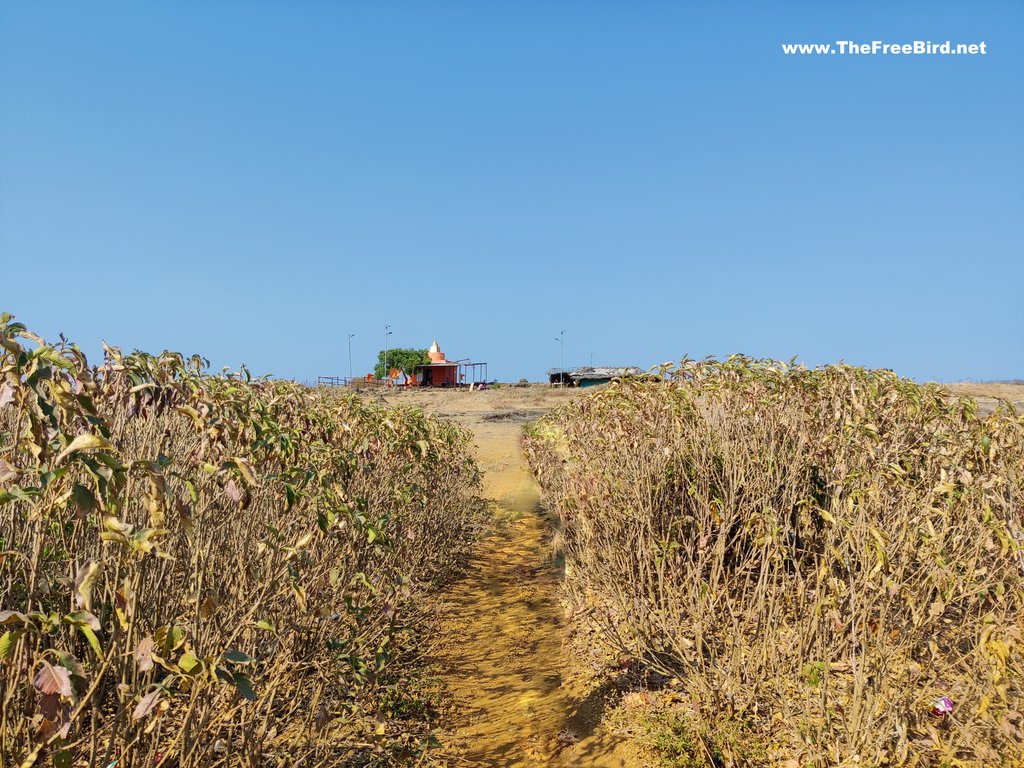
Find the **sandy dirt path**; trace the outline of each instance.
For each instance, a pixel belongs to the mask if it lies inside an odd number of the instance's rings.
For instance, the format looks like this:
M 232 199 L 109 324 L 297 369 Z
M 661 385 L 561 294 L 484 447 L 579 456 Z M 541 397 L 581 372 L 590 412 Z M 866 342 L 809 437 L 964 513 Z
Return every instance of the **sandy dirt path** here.
M 413 402 L 430 412 L 456 419 L 474 430 L 477 460 L 482 470 L 485 495 L 495 503 L 496 528 L 479 542 L 465 574 L 445 592 L 438 649 L 432 661 L 453 697 L 454 727 L 443 736 L 451 766 L 527 766 L 623 768 L 632 764 L 625 750 L 598 728 L 604 698 L 568 672 L 564 646 L 563 612 L 557 598 L 560 574 L 551 557 L 550 525 L 541 512 L 538 488 L 530 473 L 521 448 L 522 425 L 543 413 L 551 403 L 528 403 L 517 409 L 496 393 L 453 393 L 443 397 L 420 392 Z

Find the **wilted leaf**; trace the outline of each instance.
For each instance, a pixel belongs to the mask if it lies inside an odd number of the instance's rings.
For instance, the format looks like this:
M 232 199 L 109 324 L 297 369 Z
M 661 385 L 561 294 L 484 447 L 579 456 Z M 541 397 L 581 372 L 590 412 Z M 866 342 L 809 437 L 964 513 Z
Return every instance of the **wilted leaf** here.
M 84 680 L 86 676 L 84 668 L 77 658 L 72 654 L 57 650 L 55 653 L 58 659 L 59 665 L 70 671 L 73 678 L 77 677 Z
M 229 479 L 225 486 L 225 491 L 229 498 L 236 503 L 240 502 L 242 497 L 242 493 L 233 479 Z
M 221 654 L 223 659 L 229 662 L 237 664 L 247 664 L 252 663 L 253 659 L 246 654 L 238 650 L 230 649 Z
M 76 604 L 87 611 L 91 611 L 91 592 L 98 578 L 100 570 L 100 563 L 90 558 L 78 571 L 75 582 L 75 592 Z M 94 629 L 99 629 L 99 626 L 95 626 Z
M 211 617 L 214 613 L 218 605 L 217 601 L 212 596 L 208 596 L 201 604 L 199 612 L 201 618 L 205 620 Z
M 0 408 L 14 401 L 15 391 L 7 382 L 0 384 Z
M 134 652 L 134 658 L 138 667 L 141 672 L 146 672 L 153 668 L 152 650 L 153 652 L 154 642 L 152 637 L 147 636 L 141 640 Z
M 116 516 L 105 516 L 102 521 L 103 527 L 108 531 L 119 534 L 123 536 L 130 534 L 133 529 L 133 525 L 120 521 Z
M 62 704 L 58 710 L 58 725 L 59 723 L 58 736 L 63 739 L 67 739 L 72 724 L 71 717 L 71 707 L 67 704 Z
M 227 460 L 236 466 L 246 482 L 250 485 L 257 485 L 257 480 L 247 459 L 239 457 L 232 457 Z
M 179 406 L 174 409 L 181 413 L 183 413 L 189 416 L 193 419 L 194 424 L 197 429 L 202 429 L 203 425 L 202 419 L 198 411 L 190 406 Z
M 178 625 L 164 625 L 156 629 L 154 636 L 155 643 L 163 649 L 165 655 L 168 655 L 174 650 L 181 646 L 185 638 L 184 630 Z
M 134 709 L 131 716 L 132 721 L 136 722 L 146 717 L 153 709 L 157 703 L 161 692 L 158 687 L 140 699 L 137 705 Z
M 166 521 L 163 498 L 159 495 L 145 496 L 143 502 L 149 516 L 150 525 L 154 528 L 160 529 L 164 526 Z
M 190 536 L 194 529 L 194 523 L 191 514 L 191 507 L 177 499 L 175 505 L 178 515 L 179 524 L 182 530 L 185 534 Z
M 128 544 L 128 538 L 122 534 L 109 531 L 102 531 L 100 534 L 100 540 L 105 541 L 121 544 Z
M 0 611 L 0 625 L 4 625 L 13 623 L 28 624 L 28 617 L 23 613 L 16 611 L 7 610 L 3 611 Z
M 65 619 L 70 623 L 77 625 L 85 626 L 96 631 L 101 630 L 101 624 L 98 618 L 88 611 L 80 610 L 67 615 Z
M 112 447 L 106 439 L 98 435 L 87 433 L 75 437 L 58 455 L 54 464 L 59 464 L 65 457 L 73 453 L 88 450 L 92 450 L 101 449 L 108 450 Z
M 0 459 L 0 484 L 6 485 L 6 484 L 18 477 L 18 472 L 14 466 L 4 460 Z
M 133 612 L 131 603 L 128 599 L 128 588 L 127 584 L 122 589 L 118 589 L 115 593 L 115 611 L 119 624 L 122 629 L 127 629 L 129 625 L 129 618 Z
M 63 667 L 55 666 L 44 660 L 40 669 L 33 682 L 34 687 L 41 693 L 45 695 L 58 694 L 67 698 L 72 698 L 74 694 L 69 671 Z
M 168 529 L 158 528 L 145 528 L 133 534 L 129 542 L 131 547 L 136 550 L 147 554 L 156 550 L 156 542 L 153 540 L 169 533 Z M 168 554 L 157 551 L 157 556 L 164 556 L 168 559 L 173 559 Z
M 58 719 L 58 715 L 61 704 L 59 695 L 55 693 L 50 694 L 44 694 L 39 697 L 39 712 L 46 720 L 55 721 Z

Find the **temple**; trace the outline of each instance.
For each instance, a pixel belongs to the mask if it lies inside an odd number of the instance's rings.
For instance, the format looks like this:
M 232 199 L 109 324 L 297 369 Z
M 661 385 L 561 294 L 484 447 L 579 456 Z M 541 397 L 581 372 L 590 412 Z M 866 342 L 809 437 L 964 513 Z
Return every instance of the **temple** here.
M 447 361 L 445 354 L 441 350 L 435 337 L 428 351 L 428 357 L 431 362 L 416 367 L 414 375 L 417 384 L 422 386 L 445 387 L 457 386 L 461 383 L 459 373 L 459 363 Z
M 408 385 L 431 387 L 457 387 L 484 388 L 487 380 L 487 363 L 474 363 L 467 360 L 449 361 L 435 338 L 428 351 L 428 358 L 430 362 L 416 366 L 409 378 Z

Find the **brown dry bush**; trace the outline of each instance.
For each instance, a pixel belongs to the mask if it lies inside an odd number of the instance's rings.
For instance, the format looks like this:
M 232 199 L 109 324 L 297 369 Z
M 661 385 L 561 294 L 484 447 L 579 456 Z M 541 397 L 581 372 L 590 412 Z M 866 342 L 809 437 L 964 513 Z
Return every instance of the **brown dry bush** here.
M 567 597 L 575 614 L 600 634 L 608 648 L 671 680 L 682 696 L 673 713 L 678 765 L 774 764 L 785 759 L 808 765 L 1019 765 L 1024 758 L 1024 553 L 1024 420 L 1008 405 L 981 420 L 972 401 L 956 401 L 937 386 L 921 386 L 890 373 L 840 365 L 813 370 L 734 356 L 726 361 L 685 362 L 654 384 L 626 380 L 566 405 L 533 425 L 526 441 L 532 467 L 563 523 Z M 953 714 L 934 716 L 931 705 L 945 695 L 955 704 Z
M 478 472 L 468 455 L 468 432 L 410 409 L 389 408 L 287 382 L 203 374 L 204 362 L 167 352 L 158 357 L 109 349 L 104 365 L 91 369 L 79 350 L 63 341 L 51 347 L 5 315 L 0 320 L 0 718 L 0 764 L 16 766 L 321 766 L 387 764 L 428 760 L 432 728 L 412 687 L 413 621 L 422 596 L 447 575 L 463 554 L 481 512 Z

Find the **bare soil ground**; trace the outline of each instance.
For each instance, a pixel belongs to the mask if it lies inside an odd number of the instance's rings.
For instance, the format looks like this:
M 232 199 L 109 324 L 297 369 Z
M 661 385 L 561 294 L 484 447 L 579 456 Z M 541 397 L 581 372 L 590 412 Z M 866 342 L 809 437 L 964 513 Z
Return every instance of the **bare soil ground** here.
M 1001 399 L 1011 402 L 1019 410 L 1024 410 L 1024 384 L 997 382 L 962 382 L 942 385 L 957 395 L 971 397 L 977 400 L 983 413 L 991 413 Z
M 485 494 L 494 502 L 495 527 L 480 543 L 464 574 L 443 596 L 439 633 L 431 661 L 452 697 L 452 726 L 443 737 L 452 766 L 529 766 L 617 768 L 640 765 L 615 736 L 602 730 L 599 723 L 606 701 L 604 691 L 575 664 L 567 645 L 563 611 L 558 600 L 559 570 L 551 558 L 551 527 L 541 508 L 538 489 L 530 473 L 520 443 L 523 425 L 579 392 L 542 387 L 483 391 L 405 391 L 386 395 L 389 402 L 421 406 L 425 411 L 456 420 L 474 430 L 477 460 L 484 473 Z

